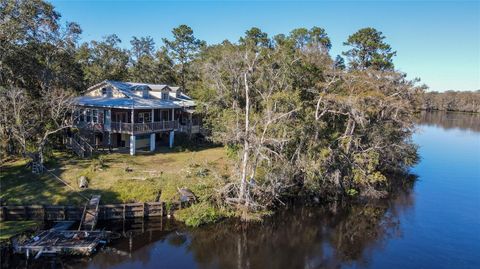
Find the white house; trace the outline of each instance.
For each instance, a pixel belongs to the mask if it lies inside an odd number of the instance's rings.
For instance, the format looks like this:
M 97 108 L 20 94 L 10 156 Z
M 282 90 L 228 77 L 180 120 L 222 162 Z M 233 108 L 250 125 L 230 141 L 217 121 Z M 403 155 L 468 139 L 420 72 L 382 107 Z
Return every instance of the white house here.
M 168 139 L 169 146 L 173 147 L 175 132 L 199 133 L 199 119 L 192 115 L 196 104 L 191 98 L 182 92 L 181 88 L 158 84 L 137 83 L 106 80 L 87 89 L 82 96 L 76 98 L 75 124 L 80 130 L 83 136 L 96 145 L 102 145 L 112 147 L 128 147 L 132 156 L 138 148 L 147 149 L 151 151 L 155 150 L 156 144 L 163 140 Z

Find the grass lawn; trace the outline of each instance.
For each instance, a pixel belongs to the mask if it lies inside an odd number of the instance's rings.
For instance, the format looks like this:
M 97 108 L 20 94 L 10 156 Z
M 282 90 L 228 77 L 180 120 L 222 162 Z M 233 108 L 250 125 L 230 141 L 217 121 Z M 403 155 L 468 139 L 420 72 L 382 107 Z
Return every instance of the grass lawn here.
M 73 155 L 60 152 L 56 152 L 53 159 L 46 164 L 47 168 L 75 188 L 75 191 L 64 185 L 47 173 L 37 176 L 32 174 L 29 169 L 25 168 L 26 160 L 16 160 L 3 163 L 1 167 L 0 184 L 0 199 L 6 204 L 82 204 L 86 201 L 78 193 L 82 194 L 88 197 L 93 194 L 102 194 L 101 203 L 143 202 L 154 201 L 160 198 L 165 201 L 175 200 L 177 196 L 177 188 L 184 187 L 190 188 L 201 200 L 206 198 L 213 193 L 215 188 L 228 181 L 231 173 L 232 163 L 227 157 L 224 148 L 218 147 L 188 151 L 177 152 L 164 149 L 160 152 L 150 153 L 140 153 L 135 156 L 131 156 L 126 153 L 103 154 L 94 159 L 80 159 Z M 89 187 L 86 191 L 78 189 L 78 178 L 83 175 L 89 179 Z
M 19 233 L 29 230 L 37 228 L 40 224 L 40 222 L 34 221 L 2 221 L 4 222 L 0 222 L 0 241 L 7 240 L 11 237 Z

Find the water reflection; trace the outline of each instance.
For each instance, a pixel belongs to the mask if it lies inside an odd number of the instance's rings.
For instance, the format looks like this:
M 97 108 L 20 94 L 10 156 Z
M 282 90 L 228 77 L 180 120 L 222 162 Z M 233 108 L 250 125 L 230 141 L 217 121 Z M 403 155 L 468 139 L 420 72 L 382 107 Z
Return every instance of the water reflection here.
M 64 260 L 56 263 L 75 268 L 130 268 L 134 267 L 153 268 L 335 268 L 347 265 L 358 266 L 367 265 L 372 252 L 382 247 L 385 241 L 401 234 L 398 215 L 412 206 L 413 198 L 408 189 L 388 199 L 367 204 L 359 204 L 347 207 L 339 204 L 313 208 L 294 206 L 279 213 L 261 223 L 245 224 L 234 221 L 228 221 L 195 229 L 189 229 L 168 220 L 109 223 L 106 228 L 117 231 L 123 238 L 115 241 L 105 250 L 90 258 Z
M 367 265 L 371 251 L 381 248 L 386 239 L 400 235 L 398 213 L 407 209 L 413 204 L 412 196 L 406 191 L 389 200 L 380 201 L 376 203 L 357 205 L 346 207 L 335 205 L 320 208 L 294 207 L 282 212 L 260 224 L 248 225 L 225 223 L 193 230 L 189 233 L 190 239 L 188 248 L 192 253 L 198 266 L 202 268 L 336 268 L 346 264 L 359 265 Z
M 207 268 L 336 268 L 350 265 L 358 267 L 368 265 L 371 253 L 381 248 L 387 239 L 401 235 L 398 214 L 409 209 L 413 204 L 412 188 L 407 188 L 393 197 L 373 203 L 352 205 L 347 207 L 340 204 L 318 207 L 293 206 L 259 223 L 244 224 L 233 220 L 194 229 L 189 229 L 171 220 L 163 219 L 145 221 L 141 220 L 122 222 L 111 222 L 103 224 L 104 228 L 117 232 L 121 238 L 113 241 L 109 246 L 92 257 L 86 258 L 70 258 L 42 259 L 35 261 L 30 261 L 29 268 Z M 27 264 L 19 256 L 9 262 L 10 268 L 24 268 Z
M 469 130 L 479 132 L 480 130 L 480 113 L 470 113 L 452 112 L 434 111 L 430 112 L 426 111 L 421 111 L 418 118 L 418 123 L 422 125 L 440 127 L 444 129 L 448 129 L 457 128 L 461 130 Z

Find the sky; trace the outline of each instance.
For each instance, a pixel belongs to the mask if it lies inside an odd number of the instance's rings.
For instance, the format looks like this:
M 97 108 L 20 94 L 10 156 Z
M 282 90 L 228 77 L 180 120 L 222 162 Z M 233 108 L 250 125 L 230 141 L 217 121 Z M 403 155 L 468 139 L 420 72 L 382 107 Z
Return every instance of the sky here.
M 82 41 L 98 40 L 107 35 L 115 33 L 121 38 L 123 47 L 128 48 L 132 36 L 152 36 L 159 47 L 163 37 L 171 38 L 171 30 L 181 24 L 186 24 L 193 28 L 196 37 L 210 44 L 218 43 L 226 39 L 236 42 L 250 27 L 258 27 L 271 36 L 281 33 L 288 34 L 293 28 L 318 26 L 325 29 L 332 41 L 331 55 L 335 56 L 348 48 L 342 45 L 349 35 L 364 27 L 373 27 L 383 32 L 387 41 L 397 53 L 393 63 L 397 69 L 408 74 L 408 78 L 418 78 L 429 87 L 429 91 L 462 90 L 480 90 L 480 1 L 397 1 L 393 0 L 379 1 L 189 1 L 81 1 L 53 0 L 51 2 L 61 14 L 63 21 L 71 21 L 79 23 L 83 30 Z

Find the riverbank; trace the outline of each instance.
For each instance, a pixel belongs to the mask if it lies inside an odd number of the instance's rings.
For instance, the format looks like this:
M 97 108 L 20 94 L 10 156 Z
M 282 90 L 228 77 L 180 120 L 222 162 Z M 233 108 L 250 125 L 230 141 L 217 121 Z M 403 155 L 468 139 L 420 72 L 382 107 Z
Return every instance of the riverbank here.
M 27 162 L 24 158 L 2 163 L 0 181 L 1 191 L 0 198 L 3 204 L 12 205 L 46 204 L 51 205 L 79 205 L 84 203 L 84 199 L 79 195 L 88 196 L 98 194 L 102 196 L 102 203 L 119 203 L 161 201 L 173 201 L 178 199 L 178 188 L 185 187 L 191 189 L 200 200 L 210 195 L 212 190 L 230 177 L 232 164 L 226 155 L 224 148 L 220 147 L 198 149 L 194 151 L 178 151 L 165 149 L 154 153 L 141 153 L 136 156 L 121 153 L 105 154 L 93 159 L 82 159 L 63 152 L 55 152 L 46 166 L 49 170 L 72 186 L 73 189 L 63 184 L 47 173 L 38 176 L 33 174 L 25 166 Z M 78 180 L 80 176 L 86 176 L 88 180 L 88 189 L 82 190 L 78 187 Z

